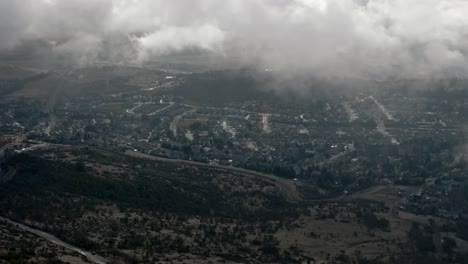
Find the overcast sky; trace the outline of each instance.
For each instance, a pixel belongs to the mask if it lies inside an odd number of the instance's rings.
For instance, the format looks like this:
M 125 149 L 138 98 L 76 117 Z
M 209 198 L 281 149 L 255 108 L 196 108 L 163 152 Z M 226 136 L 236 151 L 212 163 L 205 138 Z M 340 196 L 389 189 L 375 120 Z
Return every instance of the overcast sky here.
M 433 76 L 442 75 L 468 76 L 468 1 L 462 0 L 0 0 L 0 49 L 10 49 L 22 41 L 38 39 L 47 40 L 57 54 L 66 55 L 82 63 L 92 62 L 103 56 L 115 62 L 143 62 L 156 59 L 162 55 L 194 50 L 212 53 L 269 68 L 279 71 L 287 71 L 335 77 L 398 76 Z

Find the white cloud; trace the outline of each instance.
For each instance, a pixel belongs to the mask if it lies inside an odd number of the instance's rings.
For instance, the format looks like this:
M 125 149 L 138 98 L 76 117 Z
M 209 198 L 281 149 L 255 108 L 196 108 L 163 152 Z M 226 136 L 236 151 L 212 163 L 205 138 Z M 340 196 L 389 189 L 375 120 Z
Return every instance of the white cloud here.
M 223 32 L 215 26 L 207 24 L 206 25 L 187 27 L 167 27 L 136 39 L 139 45 L 139 50 L 140 52 L 138 57 L 140 61 L 149 57 L 176 52 L 180 52 L 189 49 L 200 49 L 205 51 L 218 52 L 222 52 L 222 47 L 225 37 Z
M 281 70 L 331 76 L 370 76 L 447 75 L 468 76 L 468 1 L 460 0 L 259 0 L 170 0 L 5 0 L 0 0 L 0 48 L 11 47 L 23 39 L 41 38 L 55 41 L 63 47 L 56 50 L 66 50 L 76 46 L 85 46 L 79 57 L 93 58 L 98 54 L 119 54 L 105 49 L 124 47 L 125 57 L 111 55 L 124 60 L 140 60 L 151 59 L 160 55 L 190 49 L 217 53 L 242 59 L 247 62 L 271 66 Z M 118 40 L 119 44 L 101 45 Z
M 301 4 L 309 8 L 311 8 L 324 12 L 327 10 L 328 6 L 327 1 L 325 0 L 296 0 L 296 2 Z

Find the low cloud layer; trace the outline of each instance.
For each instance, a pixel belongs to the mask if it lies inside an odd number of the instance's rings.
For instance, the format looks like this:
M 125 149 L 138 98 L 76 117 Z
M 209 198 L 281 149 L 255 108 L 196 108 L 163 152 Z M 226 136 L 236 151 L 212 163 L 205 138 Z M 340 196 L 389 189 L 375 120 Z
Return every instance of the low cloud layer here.
M 101 59 L 124 63 L 139 63 L 156 59 L 162 55 L 191 51 L 212 53 L 250 65 L 255 65 L 279 71 L 328 77 L 360 77 L 385 78 L 390 77 L 449 76 L 468 77 L 468 1 L 462 0 L 236 0 L 173 0 L 169 1 L 159 0 L 0 0 L 0 49 L 10 49 L 25 41 L 38 39 L 48 41 L 55 54 L 71 57 L 81 63 L 89 63 Z

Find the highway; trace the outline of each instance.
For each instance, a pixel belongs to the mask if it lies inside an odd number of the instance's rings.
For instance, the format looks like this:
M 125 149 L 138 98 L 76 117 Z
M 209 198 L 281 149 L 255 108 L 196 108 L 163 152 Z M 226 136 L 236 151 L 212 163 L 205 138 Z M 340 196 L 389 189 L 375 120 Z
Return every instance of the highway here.
M 231 172 L 240 173 L 247 176 L 256 177 L 262 178 L 271 182 L 280 188 L 284 196 L 287 200 L 291 202 L 295 202 L 302 201 L 302 197 L 296 187 L 297 182 L 290 180 L 267 174 L 258 172 L 236 167 L 220 165 L 209 164 L 198 162 L 186 160 L 164 158 L 150 155 L 139 152 L 131 151 L 127 151 L 124 153 L 113 152 L 113 153 L 129 157 L 147 159 L 161 162 L 170 163 L 176 163 L 182 165 L 187 165 L 199 167 L 209 168 Z
M 0 179 L 0 184 L 2 184 L 6 183 L 12 179 L 16 174 L 16 169 L 12 167 L 9 167 L 9 168 L 8 172 L 1 176 Z
M 85 257 L 90 261 L 97 264 L 105 264 L 110 262 L 103 257 L 94 254 L 90 252 L 85 251 L 69 244 L 48 233 L 41 231 L 13 221 L 3 217 L 0 217 L 0 221 L 11 224 L 21 229 L 36 235 L 43 238 L 50 242 L 63 247 L 72 251 L 74 251 Z

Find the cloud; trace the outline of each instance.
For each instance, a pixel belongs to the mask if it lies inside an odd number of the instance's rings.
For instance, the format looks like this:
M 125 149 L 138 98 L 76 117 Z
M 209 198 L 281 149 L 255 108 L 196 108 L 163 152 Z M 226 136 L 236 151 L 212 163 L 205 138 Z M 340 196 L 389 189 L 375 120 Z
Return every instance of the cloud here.
M 225 36 L 223 31 L 212 25 L 206 24 L 206 25 L 187 27 L 170 27 L 164 28 L 135 39 L 136 43 L 138 43 L 138 50 L 139 52 L 137 60 L 143 62 L 146 58 L 153 57 L 164 54 L 169 54 L 175 52 L 181 52 L 188 49 L 199 49 L 214 52 L 221 52 Z
M 54 50 L 62 55 L 67 54 L 83 62 L 89 62 L 98 59 L 126 62 L 153 60 L 163 55 L 191 50 L 213 53 L 263 67 L 295 74 L 309 74 L 327 77 L 369 77 L 376 78 L 430 76 L 468 76 L 468 1 L 460 0 L 240 0 L 170 0 L 0 0 L 0 49 L 10 48 L 25 40 L 44 39 L 56 43 Z
M 27 25 L 27 21 L 21 17 L 27 16 L 26 15 L 21 5 L 21 4 L 16 1 L 0 0 L 0 49 L 8 48 L 13 46 L 19 42 L 22 36 Z

